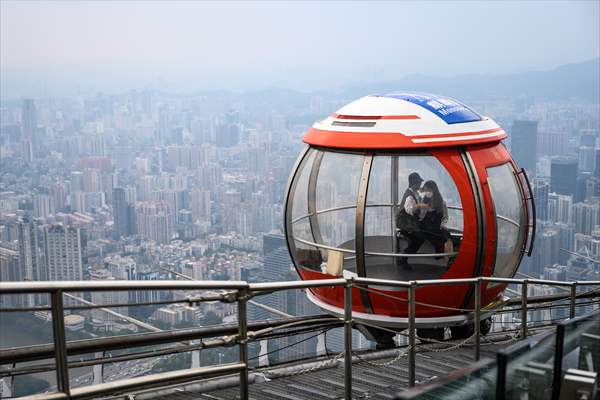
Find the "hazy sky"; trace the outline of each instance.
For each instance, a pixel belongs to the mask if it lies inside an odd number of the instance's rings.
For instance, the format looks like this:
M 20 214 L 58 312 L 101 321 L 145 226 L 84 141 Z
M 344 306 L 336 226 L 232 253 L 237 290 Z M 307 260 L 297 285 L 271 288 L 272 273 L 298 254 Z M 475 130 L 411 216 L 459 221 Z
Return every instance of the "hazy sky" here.
M 222 2 L 218 3 L 200 2 L 30 2 L 1 0 L 1 37 L 0 62 L 4 91 L 31 91 L 42 86 L 51 92 L 58 83 L 66 87 L 93 88 L 146 85 L 196 89 L 209 88 L 253 88 L 275 86 L 312 89 L 334 87 L 352 82 L 399 78 L 413 72 L 448 76 L 467 73 L 500 73 L 552 68 L 559 65 L 591 59 L 600 56 L 600 1 L 460 2 L 305 2 Z

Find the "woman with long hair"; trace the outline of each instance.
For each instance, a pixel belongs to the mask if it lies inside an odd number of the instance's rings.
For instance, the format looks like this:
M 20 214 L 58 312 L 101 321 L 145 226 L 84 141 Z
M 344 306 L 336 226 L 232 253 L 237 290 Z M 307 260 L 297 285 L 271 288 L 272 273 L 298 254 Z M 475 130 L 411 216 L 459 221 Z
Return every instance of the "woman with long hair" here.
M 421 229 L 423 238 L 431 242 L 435 249 L 435 253 L 446 253 L 452 251 L 451 246 L 450 234 L 445 225 L 448 219 L 448 212 L 446 204 L 435 181 L 427 180 L 421 189 L 423 202 L 428 206 L 422 210 L 424 214 L 421 221 Z M 448 260 L 447 256 L 443 257 Z

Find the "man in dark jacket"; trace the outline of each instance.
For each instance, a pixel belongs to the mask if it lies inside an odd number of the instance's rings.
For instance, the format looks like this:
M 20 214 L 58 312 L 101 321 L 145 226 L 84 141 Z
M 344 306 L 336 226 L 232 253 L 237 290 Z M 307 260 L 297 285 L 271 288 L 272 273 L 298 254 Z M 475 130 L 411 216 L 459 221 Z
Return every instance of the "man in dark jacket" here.
M 419 249 L 424 241 L 420 234 L 420 229 L 421 209 L 425 207 L 420 196 L 419 192 L 423 179 L 417 172 L 412 172 L 408 178 L 409 184 L 403 196 L 400 204 L 400 208 L 396 216 L 397 235 L 398 239 L 403 236 L 409 244 L 403 252 L 406 254 L 415 254 Z M 411 268 L 407 261 L 406 257 L 398 258 L 398 263 L 406 269 Z

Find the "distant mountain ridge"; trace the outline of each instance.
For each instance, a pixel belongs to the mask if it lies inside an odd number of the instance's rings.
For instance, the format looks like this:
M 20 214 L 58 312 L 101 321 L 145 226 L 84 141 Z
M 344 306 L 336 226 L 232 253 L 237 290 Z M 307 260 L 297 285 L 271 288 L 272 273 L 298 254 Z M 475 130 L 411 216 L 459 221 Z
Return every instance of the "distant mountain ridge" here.
M 587 61 L 563 65 L 550 70 L 525 72 L 508 74 L 468 74 L 451 77 L 445 77 L 417 74 L 408 75 L 398 79 L 376 82 L 357 82 L 349 85 L 345 85 L 336 90 L 305 91 L 281 87 L 273 87 L 261 89 L 236 91 L 230 90 L 213 90 L 199 89 L 183 92 L 155 89 L 158 92 L 184 96 L 204 95 L 221 97 L 223 101 L 233 101 L 236 97 L 249 102 L 256 107 L 304 107 L 313 95 L 335 101 L 344 100 L 348 101 L 369 94 L 396 91 L 418 91 L 442 94 L 463 100 L 510 99 L 526 96 L 549 99 L 573 99 L 600 104 L 600 57 Z M 2 77 L 0 84 L 0 105 L 13 104 L 20 104 L 23 95 L 12 95 L 17 85 L 13 82 L 6 82 L 6 77 Z M 124 95 L 129 92 L 121 90 L 117 95 Z M 28 83 L 37 83 L 29 80 Z
M 416 74 L 410 75 L 398 80 L 347 86 L 343 91 L 349 98 L 361 96 L 366 94 L 397 90 L 411 90 L 446 94 L 462 98 L 475 98 L 479 99 L 530 96 L 552 99 L 560 99 L 571 98 L 600 103 L 600 57 L 587 61 L 565 65 L 549 70 L 509 74 L 489 75 L 472 74 L 453 77 L 439 77 Z

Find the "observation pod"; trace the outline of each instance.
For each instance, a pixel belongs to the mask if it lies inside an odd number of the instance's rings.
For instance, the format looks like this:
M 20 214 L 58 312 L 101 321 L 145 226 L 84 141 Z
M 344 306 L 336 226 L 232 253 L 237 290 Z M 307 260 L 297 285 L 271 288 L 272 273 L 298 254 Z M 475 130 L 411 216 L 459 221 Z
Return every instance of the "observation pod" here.
M 513 278 L 524 253 L 530 253 L 535 233 L 535 212 L 530 185 L 524 170 L 519 170 L 502 142 L 508 136 L 492 119 L 482 116 L 454 99 L 425 93 L 402 92 L 366 96 L 348 104 L 326 119 L 315 123 L 302 138 L 307 145 L 299 157 L 289 182 L 286 198 L 285 225 L 288 247 L 298 273 L 304 280 L 360 277 L 407 281 L 413 280 L 485 277 Z M 419 328 L 434 328 L 468 324 L 470 316 L 458 310 L 473 307 L 474 297 L 473 285 L 460 285 L 417 287 L 416 323 Z M 357 320 L 392 327 L 407 326 L 407 289 L 370 285 L 367 290 L 353 288 L 353 315 Z M 329 313 L 343 315 L 343 288 L 313 288 L 307 294 L 311 301 Z M 482 282 L 481 306 L 485 307 L 501 298 L 506 284 Z

